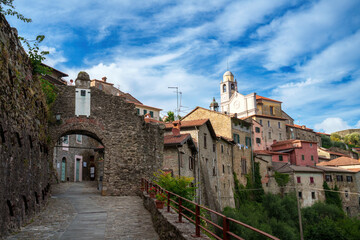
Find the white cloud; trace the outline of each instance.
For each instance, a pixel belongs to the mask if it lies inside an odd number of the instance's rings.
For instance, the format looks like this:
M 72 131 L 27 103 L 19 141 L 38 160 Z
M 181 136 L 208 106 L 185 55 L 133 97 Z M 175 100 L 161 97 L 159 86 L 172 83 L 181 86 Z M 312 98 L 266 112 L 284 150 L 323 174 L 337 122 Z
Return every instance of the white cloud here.
M 67 60 L 63 55 L 63 51 L 57 51 L 54 47 L 42 46 L 40 47 L 40 51 L 48 51 L 49 53 L 50 54 L 45 56 L 46 58 L 44 62 L 46 64 L 52 67 L 56 67 L 57 64 L 66 62 Z
M 320 123 L 314 125 L 316 131 L 323 131 L 330 134 L 331 133 L 338 131 L 347 129 L 351 128 L 348 124 L 347 122 L 340 118 L 337 117 L 333 118 L 327 118 L 323 121 Z
M 356 128 L 360 128 L 360 119 L 355 126 Z

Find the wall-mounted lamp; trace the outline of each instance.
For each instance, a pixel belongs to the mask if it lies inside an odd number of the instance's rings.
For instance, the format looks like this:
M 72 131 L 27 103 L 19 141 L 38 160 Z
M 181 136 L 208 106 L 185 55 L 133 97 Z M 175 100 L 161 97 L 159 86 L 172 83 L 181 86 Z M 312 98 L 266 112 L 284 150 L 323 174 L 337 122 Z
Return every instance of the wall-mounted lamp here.
M 56 121 L 60 121 L 61 119 L 61 115 L 60 114 L 56 114 L 55 119 L 56 117 Z

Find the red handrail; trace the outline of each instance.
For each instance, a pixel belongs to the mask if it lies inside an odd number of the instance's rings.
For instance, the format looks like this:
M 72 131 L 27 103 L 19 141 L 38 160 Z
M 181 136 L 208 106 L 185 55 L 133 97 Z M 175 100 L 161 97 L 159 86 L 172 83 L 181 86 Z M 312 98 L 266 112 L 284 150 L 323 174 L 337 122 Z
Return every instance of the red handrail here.
M 245 240 L 230 231 L 230 222 L 237 224 L 256 232 L 270 239 L 277 240 L 281 240 L 267 233 L 234 219 L 226 217 L 226 216 L 213 210 L 206 207 L 200 205 L 188 199 L 182 197 L 165 189 L 160 186 L 156 184 L 151 182 L 144 178 L 141 178 L 141 189 L 145 189 L 148 194 L 149 186 L 154 186 L 158 192 L 167 193 L 167 212 L 170 212 L 170 208 L 174 209 L 178 214 L 178 222 L 182 223 L 182 217 L 184 217 L 194 224 L 195 224 L 195 236 L 200 238 L 200 231 L 201 229 L 211 235 L 217 239 L 222 239 L 209 229 L 201 225 L 201 219 L 205 221 L 215 227 L 221 230 L 223 234 L 223 240 L 230 240 L 230 236 L 236 239 L 241 240 Z M 200 209 L 203 209 L 222 218 L 223 220 L 223 226 L 219 226 L 219 225 L 204 217 L 200 215 Z M 195 212 L 183 206 L 183 201 L 189 202 L 195 206 Z M 194 215 L 195 221 L 188 216 L 183 213 L 183 209 Z M 177 198 L 177 201 L 171 199 L 171 195 Z M 175 206 L 171 206 L 173 202 Z M 178 206 L 176 209 L 176 205 Z

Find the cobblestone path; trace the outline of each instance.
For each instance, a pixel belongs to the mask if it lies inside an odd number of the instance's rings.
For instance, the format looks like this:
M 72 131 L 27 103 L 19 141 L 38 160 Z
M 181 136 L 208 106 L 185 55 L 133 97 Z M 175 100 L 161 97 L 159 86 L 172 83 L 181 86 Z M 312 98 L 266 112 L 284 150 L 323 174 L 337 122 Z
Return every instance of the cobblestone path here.
M 136 239 L 159 239 L 159 238 L 153 227 L 150 214 L 143 206 L 141 198 L 134 196 L 117 197 L 115 196 L 100 196 L 93 182 L 83 182 L 81 183 L 64 183 L 53 186 L 53 195 L 44 211 L 34 218 L 33 222 L 23 228 L 17 233 L 7 238 L 8 239 L 84 239 L 124 239 L 129 240 Z

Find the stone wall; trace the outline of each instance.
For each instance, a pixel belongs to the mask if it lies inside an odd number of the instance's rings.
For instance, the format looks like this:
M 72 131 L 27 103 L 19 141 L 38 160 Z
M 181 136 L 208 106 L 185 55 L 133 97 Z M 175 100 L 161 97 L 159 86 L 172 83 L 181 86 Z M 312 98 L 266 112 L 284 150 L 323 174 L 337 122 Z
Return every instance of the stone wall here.
M 11 231 L 18 228 L 34 216 L 46 202 L 49 189 L 49 172 L 47 138 L 47 113 L 45 100 L 41 90 L 40 81 L 32 75 L 32 69 L 28 58 L 19 41 L 15 30 L 12 30 L 3 15 L 0 14 L 0 236 L 5 236 Z
M 137 115 L 134 104 L 125 102 L 124 98 L 107 94 L 100 90 L 95 88 L 90 88 L 91 92 L 91 108 L 89 117 L 82 116 L 78 117 L 75 116 L 75 86 L 59 86 L 59 94 L 53 106 L 52 110 L 54 114 L 60 116 L 60 121 L 56 122 L 49 127 L 51 142 L 51 146 L 55 146 L 56 141 L 62 136 L 72 134 L 80 134 L 89 136 L 100 142 L 104 147 L 104 164 L 102 190 L 102 195 L 134 195 L 142 177 L 152 178 L 154 172 L 161 168 L 163 160 L 163 131 L 160 124 L 152 123 L 145 123 L 142 117 Z

